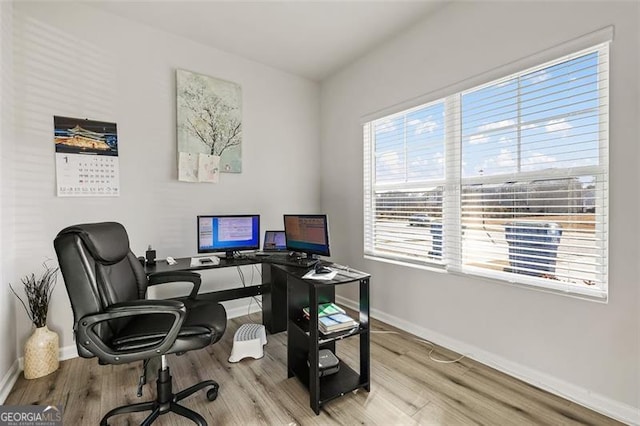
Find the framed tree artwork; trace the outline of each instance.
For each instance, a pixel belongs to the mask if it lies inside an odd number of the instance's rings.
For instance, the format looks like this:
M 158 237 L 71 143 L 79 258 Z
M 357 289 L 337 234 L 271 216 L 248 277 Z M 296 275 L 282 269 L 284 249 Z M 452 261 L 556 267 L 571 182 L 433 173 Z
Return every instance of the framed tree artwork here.
M 217 172 L 239 173 L 242 171 L 241 153 L 242 135 L 242 98 L 241 87 L 235 83 L 183 70 L 177 70 L 176 76 L 177 98 L 177 138 L 179 158 L 179 180 L 217 182 Z

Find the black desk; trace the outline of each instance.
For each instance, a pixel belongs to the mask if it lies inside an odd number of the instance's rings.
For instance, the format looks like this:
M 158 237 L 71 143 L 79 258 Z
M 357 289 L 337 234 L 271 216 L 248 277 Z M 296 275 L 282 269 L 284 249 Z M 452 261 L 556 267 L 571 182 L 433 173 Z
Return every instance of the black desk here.
M 221 258 L 219 265 L 203 265 L 191 266 L 191 258 L 176 258 L 177 265 L 170 265 L 164 260 L 157 261 L 155 265 L 147 265 L 144 271 L 148 274 L 171 271 L 198 271 L 260 264 L 262 269 L 262 283 L 257 285 L 207 292 L 198 294 L 197 299 L 214 300 L 218 302 L 262 295 L 262 314 L 263 324 L 268 332 L 272 334 L 285 331 L 287 326 L 287 313 L 286 306 L 287 302 L 286 277 L 279 268 L 273 268 L 266 258 L 245 256 L 245 257 L 229 259 Z M 305 273 L 308 269 L 301 269 Z
M 221 260 L 218 265 L 190 265 L 191 258 L 179 258 L 176 265 L 168 265 L 164 260 L 146 268 L 147 275 L 156 272 L 189 270 L 193 271 L 261 264 L 262 272 L 262 284 L 198 294 L 199 299 L 222 301 L 254 296 L 262 294 L 262 309 L 263 325 L 271 334 L 288 330 L 287 351 L 288 377 L 296 376 L 309 390 L 311 407 L 317 415 L 321 407 L 328 401 L 360 388 L 370 391 L 369 274 L 351 270 L 339 270 L 333 280 L 311 280 L 302 277 L 312 268 L 269 263 L 269 257 L 246 257 Z M 310 320 L 303 319 L 302 308 L 316 306 L 320 303 L 335 302 L 335 286 L 344 284 L 355 284 L 359 286 L 358 327 L 348 331 L 325 335 L 321 334 L 318 329 L 318 309 L 310 309 Z M 329 349 L 336 354 L 336 341 L 356 336 L 360 339 L 359 349 L 360 355 L 357 369 L 352 368 L 341 360 L 339 372 L 322 378 L 318 367 L 319 349 Z

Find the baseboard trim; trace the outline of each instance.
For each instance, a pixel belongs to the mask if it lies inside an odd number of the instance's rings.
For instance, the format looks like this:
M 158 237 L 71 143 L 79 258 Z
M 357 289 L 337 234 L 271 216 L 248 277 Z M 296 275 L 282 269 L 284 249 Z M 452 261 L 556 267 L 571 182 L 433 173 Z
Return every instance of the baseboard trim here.
M 228 319 L 244 316 L 262 311 L 260 307 L 255 303 L 252 303 L 249 311 L 247 305 L 239 307 L 226 310 Z
M 0 383 L 0 405 L 4 404 L 16 381 L 21 371 L 18 360 L 16 360 L 5 374 Z
M 75 358 L 79 356 L 75 344 L 73 345 L 68 346 L 61 348 L 60 349 L 59 354 L 59 358 L 61 361 Z
M 578 386 L 504 358 L 479 348 L 451 338 L 397 317 L 375 309 L 370 309 L 371 316 L 393 326 L 430 341 L 473 359 L 474 360 L 549 392 L 610 417 L 628 424 L 640 425 L 640 409 L 617 401 L 584 388 Z M 358 311 L 358 303 L 336 294 L 336 302 Z

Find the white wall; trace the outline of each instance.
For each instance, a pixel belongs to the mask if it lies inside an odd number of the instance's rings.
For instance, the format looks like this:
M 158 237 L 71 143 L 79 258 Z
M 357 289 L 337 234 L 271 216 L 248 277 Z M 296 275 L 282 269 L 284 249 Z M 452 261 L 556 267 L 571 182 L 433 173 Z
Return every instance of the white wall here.
M 640 258 L 638 243 L 639 192 L 635 189 L 640 185 L 638 140 L 639 92 L 638 70 L 640 5 L 636 2 L 619 3 L 609 2 L 461 2 L 448 5 L 321 84 L 322 207 L 332 218 L 332 245 L 336 258 L 372 273 L 372 310 L 376 316 L 446 345 L 592 407 L 628 421 L 640 422 L 640 319 L 638 265 Z M 608 305 L 515 287 L 491 281 L 421 270 L 363 259 L 362 146 L 361 117 L 422 95 L 435 91 L 609 25 L 615 25 L 615 40 L 611 46 L 610 149 L 611 162 L 610 191 L 610 296 Z
M 5 141 L 11 140 L 12 118 L 13 114 L 11 74 L 12 60 L 12 4 L 7 2 L 0 2 L 0 178 L 3 183 L 8 177 L 4 163 L 6 156 Z M 5 343 L 0 346 L 0 403 L 5 399 L 15 378 L 16 362 L 16 329 L 15 325 L 13 297 L 7 284 L 9 282 L 15 283 L 15 279 L 12 275 L 12 267 L 0 261 L 0 325 L 0 340 Z M 4 208 L 0 208 L 0 260 L 8 253 L 11 253 L 9 245 L 5 244 L 9 238 L 5 223 L 8 216 L 7 212 Z M 3 184 L 0 188 L 0 202 L 3 206 L 11 193 Z
M 141 256 L 149 243 L 156 249 L 159 257 L 196 255 L 196 214 L 260 213 L 262 228 L 282 228 L 282 213 L 316 212 L 320 204 L 319 165 L 301 160 L 319 155 L 319 88 L 317 83 L 114 16 L 88 6 L 64 2 L 14 3 L 14 36 L 15 139 L 2 141 L 3 191 L 11 193 L 2 200 L 2 269 L 13 271 L 12 277 L 3 276 L 2 288 L 30 271 L 38 272 L 44 258 L 55 258 L 52 242 L 58 231 L 71 224 L 108 220 L 120 221 L 127 228 L 133 251 Z M 218 185 L 177 182 L 175 95 L 175 68 L 190 70 L 241 84 L 243 96 L 243 172 L 239 174 L 222 174 Z M 116 198 L 56 198 L 53 134 L 53 115 L 76 117 L 116 122 L 118 127 L 121 196 Z M 0 340 L 7 344 L 0 353 L 0 378 L 22 349 L 30 328 L 23 310 L 16 309 L 17 332 L 13 321 L 1 321 Z M 72 338 L 72 315 L 64 285 L 61 279 L 51 305 L 48 325 L 60 334 L 62 347 L 75 345 Z M 228 270 L 207 273 L 204 278 L 216 278 L 235 285 L 239 283 L 237 272 Z M 4 361 L 6 347 L 13 351 L 12 360 Z M 5 312 L 4 291 L 0 297 L 0 311 Z

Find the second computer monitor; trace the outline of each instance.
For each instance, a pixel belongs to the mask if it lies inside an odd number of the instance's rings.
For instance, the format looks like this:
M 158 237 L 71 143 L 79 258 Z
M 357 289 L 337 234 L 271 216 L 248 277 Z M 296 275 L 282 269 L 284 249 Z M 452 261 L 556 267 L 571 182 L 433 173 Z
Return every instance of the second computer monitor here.
M 323 214 L 309 215 L 284 215 L 284 224 L 287 250 L 305 253 L 309 255 L 315 255 L 330 256 L 327 216 Z

